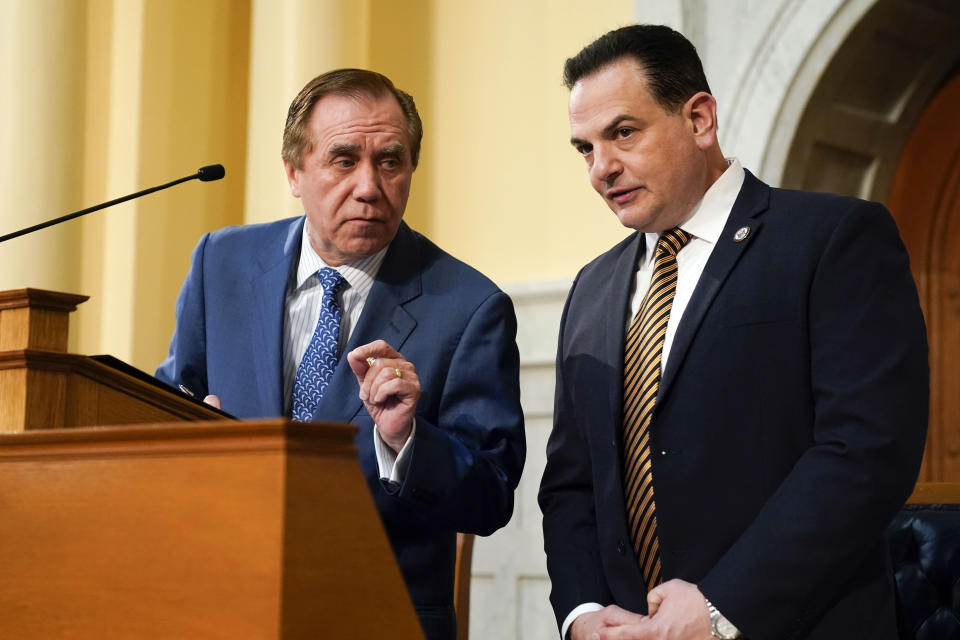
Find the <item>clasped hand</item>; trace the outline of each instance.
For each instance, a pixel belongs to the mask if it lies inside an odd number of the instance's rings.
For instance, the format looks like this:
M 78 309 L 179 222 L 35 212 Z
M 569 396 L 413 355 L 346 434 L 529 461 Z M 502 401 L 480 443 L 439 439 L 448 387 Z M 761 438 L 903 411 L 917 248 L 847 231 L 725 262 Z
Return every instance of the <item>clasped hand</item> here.
M 381 437 L 395 452 L 399 452 L 409 437 L 421 388 L 414 366 L 382 339 L 359 347 L 347 353 L 347 361 L 359 384 L 359 396 L 378 428 Z
M 713 640 L 705 598 L 696 585 L 676 579 L 662 584 L 651 591 L 647 599 L 649 611 L 648 616 L 632 613 L 614 605 L 595 612 L 582 614 L 575 619 L 570 628 L 571 640 Z

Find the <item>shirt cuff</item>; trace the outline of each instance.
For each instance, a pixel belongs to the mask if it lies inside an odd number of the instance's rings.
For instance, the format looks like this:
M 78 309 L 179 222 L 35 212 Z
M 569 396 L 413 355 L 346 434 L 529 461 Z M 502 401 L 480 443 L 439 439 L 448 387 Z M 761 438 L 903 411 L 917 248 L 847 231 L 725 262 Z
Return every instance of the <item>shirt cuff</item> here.
M 378 426 L 374 423 L 374 445 L 380 478 L 394 483 L 403 484 L 409 464 L 411 444 L 415 434 L 416 422 L 414 418 L 410 433 L 399 453 L 395 453 L 393 449 L 384 441 L 380 434 Z
M 602 610 L 604 607 L 597 603 L 590 602 L 579 605 L 571 611 L 565 619 L 561 627 L 561 638 L 567 640 L 569 628 L 577 617 L 583 614 Z

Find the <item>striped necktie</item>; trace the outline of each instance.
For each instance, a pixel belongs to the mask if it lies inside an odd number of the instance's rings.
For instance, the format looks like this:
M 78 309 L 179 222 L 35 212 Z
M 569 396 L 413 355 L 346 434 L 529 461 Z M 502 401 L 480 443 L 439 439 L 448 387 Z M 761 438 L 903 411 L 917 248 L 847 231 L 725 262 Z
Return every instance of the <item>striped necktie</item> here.
M 628 521 L 635 554 L 649 591 L 661 582 L 661 566 L 653 490 L 650 443 L 650 427 L 660 382 L 662 351 L 672 303 L 675 296 L 678 269 L 676 255 L 690 239 L 690 235 L 677 227 L 662 233 L 656 247 L 654 268 L 649 288 L 627 334 L 625 346 L 624 368 L 623 425 L 624 486 Z
M 315 330 L 300 362 L 295 379 L 291 407 L 291 416 L 293 420 L 304 422 L 312 420 L 314 414 L 334 373 L 338 359 L 338 341 L 341 312 L 337 294 L 342 287 L 347 282 L 337 270 L 325 266 L 317 272 L 322 289 L 321 309 Z

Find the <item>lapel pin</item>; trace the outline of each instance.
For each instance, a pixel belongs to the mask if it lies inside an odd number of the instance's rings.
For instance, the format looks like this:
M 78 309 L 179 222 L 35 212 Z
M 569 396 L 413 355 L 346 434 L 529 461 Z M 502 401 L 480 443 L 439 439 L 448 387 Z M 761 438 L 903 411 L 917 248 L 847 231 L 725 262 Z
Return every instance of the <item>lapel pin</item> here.
M 742 241 L 747 238 L 750 233 L 751 229 L 749 226 L 744 226 L 737 230 L 733 237 L 734 242 L 738 243 Z

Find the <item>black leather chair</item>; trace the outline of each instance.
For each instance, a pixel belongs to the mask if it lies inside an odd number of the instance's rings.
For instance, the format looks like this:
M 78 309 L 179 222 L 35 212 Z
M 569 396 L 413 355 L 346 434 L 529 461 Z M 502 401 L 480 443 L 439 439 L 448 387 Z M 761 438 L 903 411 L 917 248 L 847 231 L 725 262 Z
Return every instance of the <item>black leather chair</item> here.
M 901 639 L 906 640 L 960 640 L 960 503 L 960 485 L 921 485 L 891 524 L 889 530 L 891 557 L 896 583 Z

